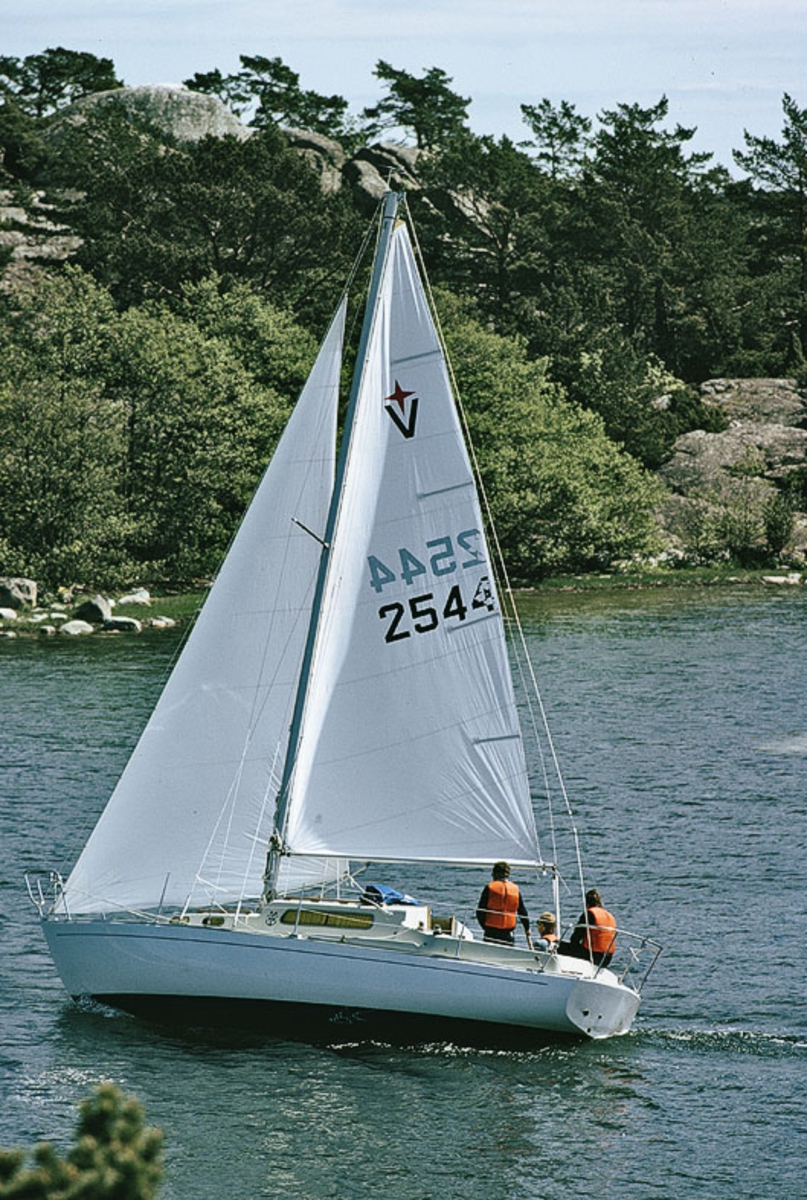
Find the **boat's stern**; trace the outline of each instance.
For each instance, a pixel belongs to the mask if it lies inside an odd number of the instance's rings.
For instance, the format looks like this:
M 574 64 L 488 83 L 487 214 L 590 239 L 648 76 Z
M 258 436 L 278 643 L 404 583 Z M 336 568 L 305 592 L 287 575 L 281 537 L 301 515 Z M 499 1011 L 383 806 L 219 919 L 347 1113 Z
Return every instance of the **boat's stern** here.
M 581 979 L 571 992 L 566 1005 L 567 1017 L 577 1029 L 591 1039 L 600 1039 L 629 1032 L 641 1001 L 639 993 L 617 981 L 615 977 L 607 978 L 610 973 L 602 972 L 598 977 L 591 979 Z

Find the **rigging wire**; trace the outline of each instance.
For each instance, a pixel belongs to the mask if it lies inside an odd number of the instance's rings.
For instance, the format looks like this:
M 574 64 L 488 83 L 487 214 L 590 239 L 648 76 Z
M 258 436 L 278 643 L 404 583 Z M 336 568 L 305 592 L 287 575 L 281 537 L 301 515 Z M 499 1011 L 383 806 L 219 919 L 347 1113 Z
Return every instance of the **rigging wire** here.
M 534 707 L 536 703 L 540 716 L 540 723 L 571 830 L 580 885 L 584 892 L 584 878 L 579 835 L 531 657 L 528 648 L 495 523 L 489 498 L 485 487 L 470 430 L 427 271 L 407 200 L 405 194 L 401 206 L 408 219 L 407 224 L 449 375 L 457 408 L 494 552 L 494 569 L 501 583 L 501 590 L 507 598 L 507 611 L 502 613 L 505 621 L 513 626 L 516 634 L 516 660 L 524 692 L 533 732 L 539 751 L 547 794 L 553 857 L 557 869 L 556 833 L 542 739 L 540 735 Z

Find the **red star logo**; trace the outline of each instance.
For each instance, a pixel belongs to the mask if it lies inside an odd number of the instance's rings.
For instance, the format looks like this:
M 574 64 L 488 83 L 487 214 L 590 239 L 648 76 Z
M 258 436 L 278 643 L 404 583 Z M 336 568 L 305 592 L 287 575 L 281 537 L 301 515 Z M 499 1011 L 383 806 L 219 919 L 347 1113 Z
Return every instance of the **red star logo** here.
M 386 401 L 393 401 L 397 402 L 402 413 L 404 410 L 404 400 L 408 397 L 414 394 L 412 391 L 404 391 L 396 378 L 394 392 L 385 398 Z

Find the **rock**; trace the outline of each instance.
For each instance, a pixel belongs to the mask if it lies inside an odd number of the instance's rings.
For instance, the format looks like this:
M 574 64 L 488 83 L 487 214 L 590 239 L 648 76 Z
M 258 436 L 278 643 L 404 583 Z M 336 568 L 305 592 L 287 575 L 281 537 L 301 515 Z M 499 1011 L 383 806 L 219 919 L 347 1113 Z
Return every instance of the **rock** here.
M 151 600 L 150 594 L 147 589 L 141 587 L 119 598 L 118 605 L 151 605 Z
M 676 491 L 684 493 L 710 485 L 717 474 L 737 472 L 741 468 L 752 474 L 757 474 L 771 482 L 781 481 L 790 470 L 807 465 L 807 430 L 783 425 L 738 420 L 727 430 L 717 433 L 696 430 L 682 435 L 675 442 L 671 456 L 660 468 L 659 474 Z
M 342 172 L 346 159 L 345 154 L 341 144 L 318 133 L 290 128 L 282 130 L 292 148 L 304 158 L 319 176 L 323 193 L 331 194 L 340 190 L 342 186 Z
M 35 581 L 26 578 L 16 577 L 0 577 L 0 606 L 17 610 L 26 607 L 36 607 L 37 597 L 37 585 Z
M 342 172 L 345 182 L 351 187 L 358 206 L 368 213 L 373 211 L 384 194 L 391 188 L 399 191 L 415 189 L 418 185 L 416 178 L 412 172 L 419 151 L 389 143 L 378 144 L 360 149 L 353 159 L 346 162 Z
M 59 634 L 74 636 L 91 634 L 95 631 L 93 625 L 85 621 L 77 619 L 73 619 L 62 624 L 59 628 Z
M 115 616 L 104 621 L 103 626 L 104 630 L 109 631 L 131 632 L 140 633 L 142 629 L 142 623 L 135 618 L 123 616 Z
M 797 390 L 795 379 L 788 378 L 778 379 L 761 378 L 755 379 L 732 378 L 710 380 L 703 383 L 700 389 L 701 401 L 720 409 L 729 421 L 736 421 L 791 426 L 803 426 L 807 418 L 807 406 Z
M 114 89 L 83 96 L 61 111 L 52 126 L 53 136 L 57 137 L 65 125 L 80 125 L 86 123 L 87 115 L 100 111 L 121 111 L 133 117 L 145 119 L 180 142 L 197 142 L 208 136 L 219 137 L 231 136 L 243 141 L 252 135 L 252 131 L 217 97 L 192 91 L 180 84 L 162 84 Z
M 11 250 L 11 257 L 0 282 L 0 291 L 11 291 L 34 281 L 42 267 L 64 261 L 80 247 L 82 240 L 66 227 L 53 222 L 54 206 L 45 202 L 43 191 L 31 191 L 24 208 L 16 202 L 10 190 L 0 189 L 0 247 Z
M 169 617 L 163 616 L 159 616 L 151 619 L 148 623 L 151 628 L 158 629 L 166 629 L 175 627 L 176 621 Z
M 721 474 L 756 474 L 771 484 L 780 484 L 790 471 L 807 465 L 807 404 L 797 392 L 795 379 L 718 379 L 706 381 L 700 389 L 703 402 L 720 408 L 730 423 L 726 430 L 715 434 L 696 429 L 676 439 L 671 455 L 658 472 L 674 491 L 684 495 L 711 486 Z
M 16 620 L 18 614 L 16 609 L 3 607 L 5 608 L 0 608 L 0 621 L 11 621 Z
M 108 599 L 100 595 L 96 595 L 91 599 L 84 602 L 74 613 L 74 619 L 95 624 L 103 624 L 111 618 L 111 604 Z

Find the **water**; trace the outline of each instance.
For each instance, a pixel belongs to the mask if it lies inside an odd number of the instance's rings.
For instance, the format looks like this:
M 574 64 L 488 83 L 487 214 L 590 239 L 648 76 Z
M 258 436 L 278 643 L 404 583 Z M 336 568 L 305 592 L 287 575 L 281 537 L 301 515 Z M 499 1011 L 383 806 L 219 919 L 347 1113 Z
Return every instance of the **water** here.
M 625 593 L 525 603 L 528 636 L 582 840 L 587 874 L 623 925 L 655 936 L 666 948 L 649 982 L 634 1032 L 609 1042 L 502 1051 L 439 1043 L 409 1046 L 360 1041 L 345 1030 L 323 1045 L 241 1031 L 163 1030 L 105 1010 L 81 1011 L 69 1002 L 53 969 L 21 880 L 25 870 L 70 867 L 143 724 L 175 647 L 170 637 L 87 641 L 0 641 L 0 1018 L 0 1148 L 50 1138 L 62 1152 L 72 1143 L 77 1103 L 106 1078 L 144 1102 L 148 1122 L 163 1128 L 167 1150 L 162 1200 L 220 1200 L 224 1197 L 389 1197 L 398 1200 L 587 1197 L 794 1198 L 807 1195 L 807 1130 L 802 1099 L 807 1071 L 803 874 L 807 855 L 807 711 L 804 704 L 807 655 L 807 596 L 795 589 L 775 593 L 741 590 Z M 472 903 L 483 879 L 466 882 Z M 535 913 L 548 899 L 527 895 Z

